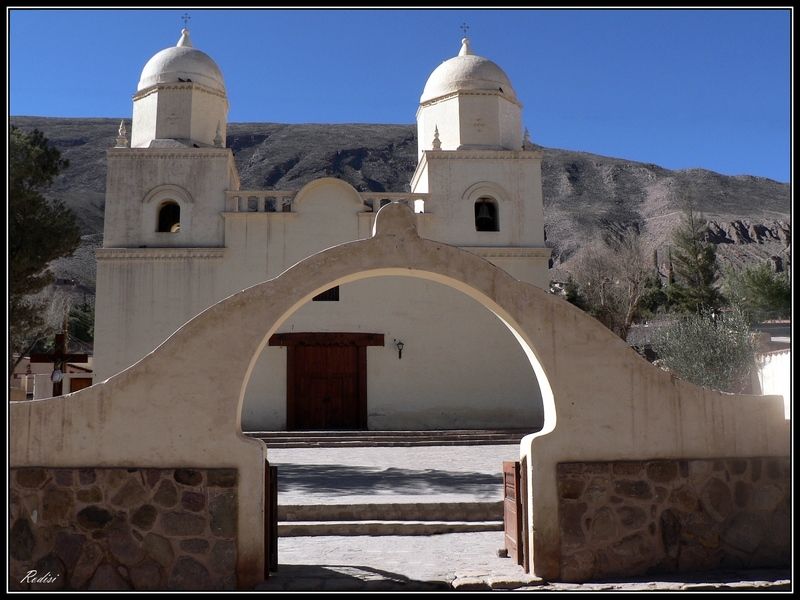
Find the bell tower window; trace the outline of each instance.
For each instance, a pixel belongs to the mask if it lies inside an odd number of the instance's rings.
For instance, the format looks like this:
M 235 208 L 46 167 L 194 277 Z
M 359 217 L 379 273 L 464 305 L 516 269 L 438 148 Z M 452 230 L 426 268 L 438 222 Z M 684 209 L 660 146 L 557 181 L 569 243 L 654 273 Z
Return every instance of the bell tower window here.
M 474 207 L 476 231 L 499 231 L 499 220 L 498 207 L 496 203 L 493 199 L 486 197 L 482 197 L 476 202 Z
M 157 232 L 177 233 L 180 229 L 180 207 L 175 201 L 166 201 L 160 205 L 158 216 L 158 223 Z

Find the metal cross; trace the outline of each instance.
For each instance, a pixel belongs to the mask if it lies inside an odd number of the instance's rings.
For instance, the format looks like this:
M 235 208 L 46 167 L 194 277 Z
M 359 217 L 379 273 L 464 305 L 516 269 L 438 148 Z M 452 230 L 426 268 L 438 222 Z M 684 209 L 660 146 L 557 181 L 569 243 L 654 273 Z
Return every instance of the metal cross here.
M 184 13 L 181 18 L 184 22 L 184 28 L 188 28 L 188 23 L 191 18 L 189 14 L 188 13 Z
M 467 37 L 467 34 L 469 27 L 466 23 L 462 23 L 461 27 L 459 28 L 463 31 L 464 37 Z

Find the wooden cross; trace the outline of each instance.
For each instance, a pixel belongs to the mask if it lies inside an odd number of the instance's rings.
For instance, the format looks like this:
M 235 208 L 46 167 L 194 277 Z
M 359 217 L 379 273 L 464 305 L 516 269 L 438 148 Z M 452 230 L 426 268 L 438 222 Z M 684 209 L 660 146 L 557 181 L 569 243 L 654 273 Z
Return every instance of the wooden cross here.
M 463 24 L 459 28 L 463 31 L 464 37 L 467 37 L 467 33 L 469 29 L 469 27 L 466 23 L 461 23 Z
M 184 22 L 184 28 L 188 28 L 188 23 L 191 18 L 189 14 L 188 13 L 184 13 L 181 18 Z
M 64 373 L 67 362 L 75 362 L 84 363 L 88 361 L 88 354 L 71 354 L 67 352 L 66 343 L 66 333 L 60 333 L 55 335 L 54 351 L 51 353 L 31 353 L 30 360 L 31 363 L 54 363 L 54 371 L 57 369 Z M 62 395 L 62 381 L 53 382 L 53 396 L 58 396 Z

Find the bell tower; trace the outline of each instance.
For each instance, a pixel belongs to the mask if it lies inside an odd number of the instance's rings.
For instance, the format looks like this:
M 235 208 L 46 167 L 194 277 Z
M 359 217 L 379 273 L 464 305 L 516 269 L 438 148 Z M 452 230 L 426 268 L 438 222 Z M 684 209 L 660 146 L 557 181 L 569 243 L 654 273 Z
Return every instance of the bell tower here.
M 188 29 L 184 28 L 176 46 L 164 49 L 152 57 L 144 67 L 133 100 L 134 104 L 131 146 L 135 148 L 181 145 L 189 147 L 223 147 L 226 133 L 228 104 L 224 82 L 218 66 L 209 56 L 193 47 Z
M 418 164 L 411 183 L 412 192 L 429 193 L 424 212 L 430 213 L 421 229 L 427 236 L 463 247 L 485 257 L 518 278 L 545 288 L 549 286 L 548 264 L 550 251 L 545 244 L 541 173 L 542 153 L 524 142 L 522 128 L 522 105 L 506 73 L 493 61 L 474 54 L 469 38 L 463 37 L 458 55 L 442 63 L 431 74 L 424 87 L 417 112 L 418 144 Z

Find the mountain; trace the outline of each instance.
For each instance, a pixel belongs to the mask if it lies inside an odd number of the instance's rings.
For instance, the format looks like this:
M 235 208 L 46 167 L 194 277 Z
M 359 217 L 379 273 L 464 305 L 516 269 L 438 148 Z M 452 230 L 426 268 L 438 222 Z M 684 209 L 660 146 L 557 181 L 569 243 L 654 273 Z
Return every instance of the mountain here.
M 680 218 L 683 201 L 689 201 L 709 222 L 707 238 L 717 244 L 721 263 L 740 264 L 769 259 L 779 268 L 789 268 L 791 237 L 791 196 L 789 184 L 747 175 L 727 176 L 703 169 L 671 170 L 654 165 L 581 152 L 532 146 L 545 151 L 542 167 L 546 237 L 553 250 L 553 279 L 564 278 L 575 253 L 589 239 L 635 227 L 662 258 L 672 230 Z M 234 123 L 228 125 L 227 146 L 233 150 L 241 178 L 241 189 L 298 189 L 313 179 L 325 176 L 340 177 L 360 191 L 405 192 L 416 165 L 416 129 L 415 125 Z M 55 261 L 53 267 L 63 292 L 93 294 L 95 275 L 93 252 L 102 242 L 103 216 L 106 169 L 106 149 L 114 145 L 119 123 L 118 119 L 11 117 L 10 123 L 26 130 L 40 129 L 71 164 L 56 180 L 48 193 L 61 199 L 76 212 L 83 234 L 83 244 L 73 257 Z

